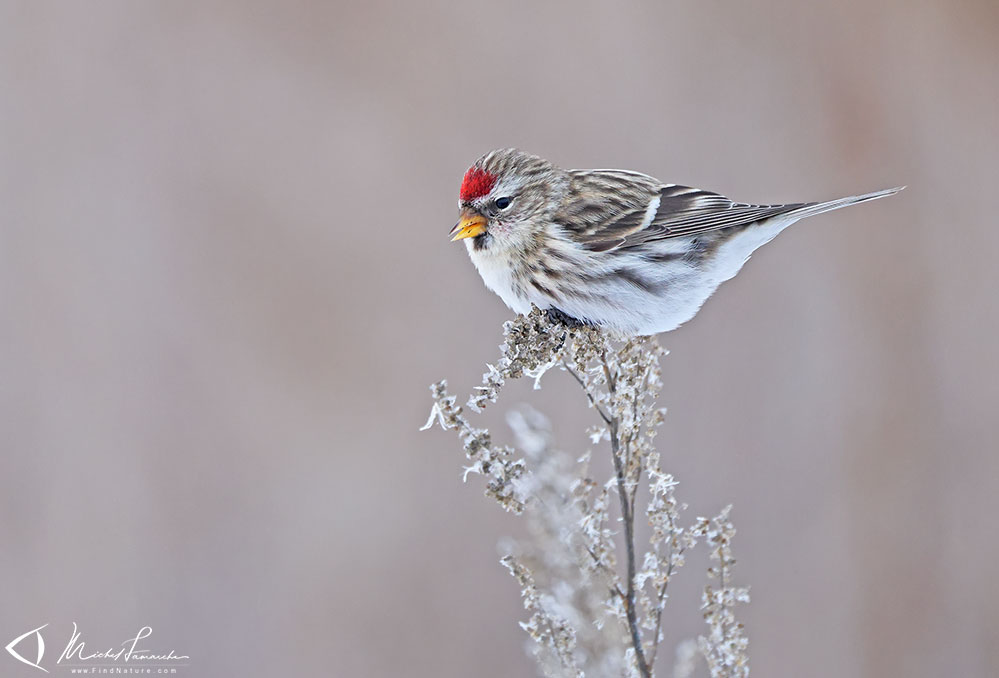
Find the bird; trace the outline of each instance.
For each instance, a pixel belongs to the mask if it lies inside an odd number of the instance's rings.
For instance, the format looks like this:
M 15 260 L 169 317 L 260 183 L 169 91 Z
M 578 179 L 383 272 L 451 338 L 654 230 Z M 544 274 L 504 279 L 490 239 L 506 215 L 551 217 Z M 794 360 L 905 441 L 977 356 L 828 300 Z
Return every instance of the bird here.
M 715 192 L 664 182 L 641 172 L 613 169 L 565 170 L 542 158 L 514 148 L 490 151 L 476 160 L 464 174 L 459 191 L 459 219 L 449 234 L 452 241 L 464 240 L 469 257 L 484 282 L 514 313 L 527 314 L 535 306 L 563 325 L 605 327 L 627 336 L 643 336 L 672 331 L 692 318 L 721 284 L 737 275 L 752 253 L 799 219 L 891 195 L 906 187 L 902 186 L 828 201 L 781 204 L 754 204 L 735 202 Z

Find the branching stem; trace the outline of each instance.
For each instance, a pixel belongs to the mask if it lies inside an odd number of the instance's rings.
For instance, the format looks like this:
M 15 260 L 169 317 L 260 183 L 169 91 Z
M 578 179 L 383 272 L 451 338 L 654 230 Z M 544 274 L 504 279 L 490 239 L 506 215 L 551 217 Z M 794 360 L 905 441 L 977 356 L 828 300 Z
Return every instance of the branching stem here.
M 618 423 L 615 417 L 610 425 L 612 455 L 614 463 L 625 534 L 627 569 L 627 578 L 626 597 L 624 601 L 629 628 L 639 670 L 643 678 L 651 678 L 651 672 L 645 658 L 637 616 L 636 593 L 634 585 L 636 572 L 636 565 L 634 543 L 634 523 L 629 494 L 627 489 L 624 468 L 619 447 Z
M 585 382 L 579 374 L 569 366 L 567 362 L 563 360 L 561 364 L 564 368 L 580 385 L 583 389 L 591 403 L 605 423 L 609 425 L 613 422 L 611 419 L 596 401 L 593 395 L 587 387 Z
M 609 423 L 612 453 L 625 532 L 627 578 L 626 595 L 624 602 L 632 644 L 639 670 L 643 678 L 652 678 L 651 669 L 646 660 L 637 615 L 636 592 L 635 588 L 636 564 L 634 541 L 634 506 L 632 493 L 628 491 L 625 466 L 620 443 L 619 420 L 615 415 Z M 616 384 L 609 367 L 605 352 L 601 352 L 601 360 L 609 392 L 616 396 Z

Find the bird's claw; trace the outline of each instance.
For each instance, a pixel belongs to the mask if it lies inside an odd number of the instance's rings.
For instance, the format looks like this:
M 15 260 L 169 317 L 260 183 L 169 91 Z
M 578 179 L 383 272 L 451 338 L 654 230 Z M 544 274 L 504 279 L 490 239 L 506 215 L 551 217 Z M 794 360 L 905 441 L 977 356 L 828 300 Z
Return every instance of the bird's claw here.
M 569 328 L 578 328 L 591 326 L 591 323 L 578 319 L 554 307 L 549 307 L 545 312 L 549 320 L 553 323 L 560 324 Z

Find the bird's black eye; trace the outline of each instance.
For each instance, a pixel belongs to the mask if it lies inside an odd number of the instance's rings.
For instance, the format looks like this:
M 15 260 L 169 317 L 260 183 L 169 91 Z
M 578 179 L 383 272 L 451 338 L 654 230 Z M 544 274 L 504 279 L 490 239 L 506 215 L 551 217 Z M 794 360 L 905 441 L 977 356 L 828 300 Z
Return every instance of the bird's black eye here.
M 497 208 L 502 210 L 507 208 L 511 203 L 511 198 L 507 197 L 499 197 L 493 202 Z

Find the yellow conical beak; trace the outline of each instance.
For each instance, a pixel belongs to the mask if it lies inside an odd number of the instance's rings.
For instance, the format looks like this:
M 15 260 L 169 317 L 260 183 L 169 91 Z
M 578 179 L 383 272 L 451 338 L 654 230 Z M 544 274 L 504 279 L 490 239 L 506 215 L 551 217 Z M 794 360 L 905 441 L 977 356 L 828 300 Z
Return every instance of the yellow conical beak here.
M 462 210 L 460 219 L 450 232 L 452 242 L 463 239 L 474 237 L 483 234 L 486 230 L 487 221 L 484 217 L 469 209 Z

